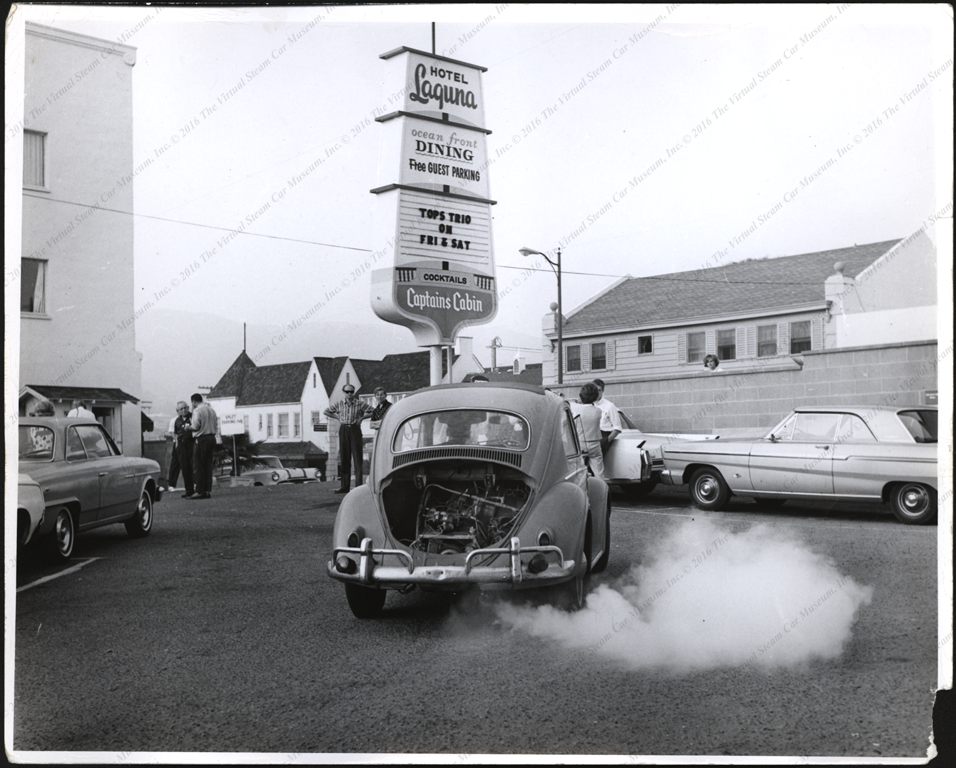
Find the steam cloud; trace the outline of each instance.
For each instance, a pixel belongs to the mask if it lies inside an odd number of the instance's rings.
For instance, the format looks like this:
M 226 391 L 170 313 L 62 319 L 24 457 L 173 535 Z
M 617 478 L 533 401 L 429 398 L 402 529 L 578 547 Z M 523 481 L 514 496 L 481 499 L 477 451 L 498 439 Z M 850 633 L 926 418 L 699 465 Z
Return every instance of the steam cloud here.
M 699 519 L 679 524 L 656 548 L 653 561 L 633 567 L 615 586 L 602 585 L 589 595 L 584 609 L 571 614 L 546 606 L 533 608 L 502 603 L 496 607 L 502 622 L 516 629 L 604 659 L 615 660 L 632 669 L 657 668 L 680 672 L 730 667 L 793 667 L 815 659 L 838 658 L 849 638 L 858 608 L 871 602 L 873 588 L 856 584 L 849 576 L 842 575 L 830 560 L 763 524 L 744 531 Z

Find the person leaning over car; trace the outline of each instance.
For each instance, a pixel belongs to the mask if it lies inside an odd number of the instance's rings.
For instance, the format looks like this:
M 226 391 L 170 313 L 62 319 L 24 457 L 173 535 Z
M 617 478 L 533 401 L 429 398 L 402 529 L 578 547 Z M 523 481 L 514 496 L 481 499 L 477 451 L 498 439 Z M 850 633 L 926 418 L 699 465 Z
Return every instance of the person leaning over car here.
M 67 414 L 68 417 L 75 417 L 94 418 L 94 414 L 88 407 L 88 401 L 84 400 L 74 400 L 72 403 L 72 408 Z
M 599 389 L 599 397 L 594 403 L 602 411 L 601 428 L 601 446 L 602 456 L 606 455 L 611 443 L 623 429 L 622 423 L 616 406 L 604 397 L 605 383 L 600 379 L 594 379 L 593 384 Z
M 580 416 L 586 444 L 586 449 L 589 459 L 589 464 L 595 477 L 603 478 L 604 470 L 603 454 L 601 448 L 602 437 L 600 426 L 603 411 L 595 404 L 599 394 L 598 387 L 592 383 L 586 383 L 580 389 L 578 401 L 569 402 L 572 413 L 575 417 Z
M 195 491 L 188 499 L 209 499 L 211 494 L 213 455 L 216 442 L 217 426 L 217 415 L 210 405 L 203 402 L 202 394 L 196 393 L 191 396 L 193 408 L 192 416 L 189 428 L 194 437 L 193 452 L 193 480 Z

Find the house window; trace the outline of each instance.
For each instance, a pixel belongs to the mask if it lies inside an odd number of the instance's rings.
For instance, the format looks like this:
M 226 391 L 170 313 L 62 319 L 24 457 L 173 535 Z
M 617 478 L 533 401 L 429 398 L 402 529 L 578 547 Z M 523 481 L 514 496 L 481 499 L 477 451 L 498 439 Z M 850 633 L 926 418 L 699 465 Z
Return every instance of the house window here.
M 45 170 L 45 144 L 46 134 L 29 130 L 24 130 L 24 139 L 23 186 L 45 188 L 46 175 Z
M 772 357 L 777 355 L 777 329 L 776 325 L 757 326 L 757 357 Z
M 293 414 L 293 436 L 297 438 L 301 436 L 301 414 L 297 412 Z
M 263 427 L 263 419 L 262 414 L 258 414 L 258 432 L 262 433 Z
M 796 354 L 811 350 L 812 345 L 811 338 L 811 322 L 808 320 L 790 323 L 790 354 Z
M 651 354 L 653 351 L 652 336 L 648 335 L 649 336 L 638 336 L 638 354 Z
M 719 360 L 732 360 L 736 359 L 736 329 L 732 328 L 717 331 L 717 355 Z
M 269 413 L 271 414 L 267 414 L 267 418 L 266 437 L 273 437 L 273 414 Z
M 580 345 L 575 345 L 566 347 L 566 359 L 565 363 L 567 372 L 578 372 L 582 370 L 581 365 L 581 350 Z
M 21 312 L 25 313 L 40 314 L 45 314 L 45 288 L 47 265 L 47 261 L 23 258 L 21 262 Z
M 316 388 L 317 384 L 317 375 L 315 374 L 314 373 L 312 378 L 313 382 L 313 388 Z
M 243 422 L 244 432 L 247 433 L 249 432 L 249 416 L 247 415 L 243 415 Z
M 705 344 L 705 332 L 695 332 L 691 333 L 687 333 L 687 363 L 702 362 L 704 356 Z
M 277 437 L 282 438 L 289 438 L 289 413 L 280 413 L 278 416 L 278 425 Z
M 607 358 L 606 343 L 594 343 L 590 345 L 591 363 L 591 369 L 596 370 L 605 369 L 607 366 Z

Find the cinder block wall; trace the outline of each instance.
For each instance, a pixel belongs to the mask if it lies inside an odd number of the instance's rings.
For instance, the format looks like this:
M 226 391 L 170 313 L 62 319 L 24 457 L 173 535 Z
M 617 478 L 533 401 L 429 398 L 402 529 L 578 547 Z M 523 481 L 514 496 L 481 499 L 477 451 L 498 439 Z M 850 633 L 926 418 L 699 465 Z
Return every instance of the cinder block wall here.
M 925 392 L 937 389 L 937 364 L 952 355 L 952 346 L 939 353 L 937 341 L 807 352 L 763 370 L 746 369 L 714 374 L 703 373 L 684 378 L 672 376 L 654 379 L 617 382 L 607 381 L 606 396 L 630 416 L 640 429 L 651 432 L 689 432 L 735 434 L 758 434 L 772 427 L 796 405 L 916 405 L 925 403 Z

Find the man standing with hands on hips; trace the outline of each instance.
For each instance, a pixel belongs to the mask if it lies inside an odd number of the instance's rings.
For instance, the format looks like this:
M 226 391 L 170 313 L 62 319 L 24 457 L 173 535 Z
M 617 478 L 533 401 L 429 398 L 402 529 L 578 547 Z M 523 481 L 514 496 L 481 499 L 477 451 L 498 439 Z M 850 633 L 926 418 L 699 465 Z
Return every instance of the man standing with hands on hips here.
M 348 493 L 350 489 L 351 474 L 353 460 L 355 464 L 356 487 L 363 484 L 363 461 L 361 421 L 369 416 L 373 410 L 371 406 L 360 401 L 355 394 L 355 386 L 347 383 L 342 387 L 346 397 L 323 411 L 326 416 L 339 419 L 339 450 L 342 473 L 340 480 L 340 487 L 333 492 L 339 494 Z
M 195 492 L 189 499 L 210 499 L 211 490 L 214 448 L 216 444 L 217 424 L 217 415 L 210 405 L 204 402 L 201 394 L 196 393 L 191 396 L 191 400 L 193 408 L 191 423 L 189 428 L 194 437 L 193 452 L 193 480 Z

